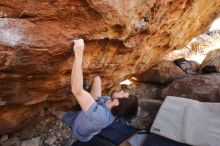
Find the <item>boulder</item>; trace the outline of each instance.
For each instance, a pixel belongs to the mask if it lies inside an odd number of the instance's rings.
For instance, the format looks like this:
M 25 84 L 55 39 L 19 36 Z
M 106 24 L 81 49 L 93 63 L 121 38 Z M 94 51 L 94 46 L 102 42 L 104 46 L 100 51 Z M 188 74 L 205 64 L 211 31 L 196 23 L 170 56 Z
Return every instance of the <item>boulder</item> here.
M 171 61 L 163 61 L 161 62 L 145 72 L 143 74 L 139 75 L 138 80 L 150 83 L 165 84 L 172 82 L 175 79 L 177 79 L 185 76 L 185 72 Z
M 173 81 L 169 86 L 162 91 L 162 95 L 164 99 L 167 96 L 176 96 L 188 98 L 193 99 L 200 101 L 207 102 L 220 102 L 220 74 L 216 73 L 212 74 L 204 75 L 197 75 L 184 77 L 184 78 Z
M 132 94 L 139 95 L 137 96 L 141 99 L 162 99 L 161 93 L 162 91 L 166 86 L 164 85 L 153 84 L 141 82 L 136 81 L 136 82 L 129 85 L 122 85 L 112 88 L 115 89 L 110 92 L 113 92 L 123 90 L 125 92 Z
M 162 100 L 148 99 L 142 99 L 140 102 L 140 108 L 148 113 L 153 117 L 155 117 L 160 107 L 163 102 Z
M 217 49 L 210 51 L 206 56 L 202 63 L 201 64 L 200 69 L 200 73 L 204 72 L 204 68 L 209 67 L 207 66 L 212 66 L 216 68 L 215 72 L 216 70 L 216 72 L 220 72 L 220 49 Z
M 76 105 L 77 103 L 71 92 L 70 79 L 73 57 L 73 52 L 70 43 L 74 38 L 81 38 L 85 39 L 85 47 L 83 69 L 85 78 L 91 80 L 96 74 L 102 77 L 104 92 L 108 90 L 130 75 L 141 73 L 159 62 L 165 53 L 175 49 L 182 48 L 186 44 L 195 36 L 207 30 L 210 24 L 220 11 L 220 2 L 203 0 L 197 1 L 188 0 L 168 1 L 162 1 L 152 0 L 148 1 L 140 0 L 97 0 L 37 0 L 33 1 L 21 0 L 1 0 L 0 3 L 0 96 L 0 122 L 0 134 L 14 131 L 32 124 L 38 122 L 42 108 L 44 103 L 59 105 L 67 101 L 62 107 L 69 107 L 69 104 Z
M 164 87 L 165 89 L 165 86 L 154 84 L 144 83 L 140 83 L 140 82 L 134 85 L 133 86 L 132 91 L 133 91 L 132 93 L 139 95 L 141 99 L 162 99 L 161 93 L 163 89 Z
M 140 129 L 144 129 L 149 127 L 151 126 L 158 111 L 162 102 L 161 100 L 143 99 L 140 100 L 140 101 L 138 113 L 136 117 L 137 118 L 132 119 L 132 125 L 134 125 L 136 127 Z

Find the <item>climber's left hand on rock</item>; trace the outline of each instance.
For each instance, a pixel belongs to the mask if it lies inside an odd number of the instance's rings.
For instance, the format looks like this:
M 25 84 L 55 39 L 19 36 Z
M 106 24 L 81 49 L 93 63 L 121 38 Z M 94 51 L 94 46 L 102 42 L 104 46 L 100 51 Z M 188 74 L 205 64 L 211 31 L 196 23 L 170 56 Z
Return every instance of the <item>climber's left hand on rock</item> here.
M 82 39 L 77 39 L 79 40 L 74 40 L 74 44 L 73 49 L 75 54 L 77 54 L 82 55 L 84 50 L 84 40 Z

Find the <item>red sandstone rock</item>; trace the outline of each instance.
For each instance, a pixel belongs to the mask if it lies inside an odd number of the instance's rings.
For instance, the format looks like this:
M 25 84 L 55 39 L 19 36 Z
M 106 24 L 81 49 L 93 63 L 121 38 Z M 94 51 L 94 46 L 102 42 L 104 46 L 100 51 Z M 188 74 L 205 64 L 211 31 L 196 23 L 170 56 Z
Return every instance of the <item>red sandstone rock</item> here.
M 162 99 L 161 93 L 164 87 L 165 89 L 165 86 L 161 85 L 154 84 L 144 83 L 138 83 L 132 86 L 134 86 L 133 88 L 133 92 L 141 97 L 141 98 L 146 99 Z
M 8 104 L 0 107 L 0 133 L 10 132 L 31 123 L 30 121 L 37 121 L 39 114 L 41 110 L 40 105 L 44 102 L 55 102 L 58 104 L 63 100 L 68 100 L 73 99 L 73 103 L 69 102 L 67 104 L 76 104 L 74 99 L 70 91 L 70 75 L 73 57 L 72 49 L 70 47 L 70 42 L 73 38 L 80 37 L 85 39 L 86 45 L 83 68 L 85 78 L 89 79 L 98 74 L 103 78 L 103 87 L 105 91 L 114 86 L 129 75 L 143 72 L 151 67 L 155 64 L 163 57 L 164 53 L 170 50 L 181 48 L 191 40 L 191 38 L 205 31 L 210 23 L 220 11 L 220 1 L 212 1 L 208 2 L 204 0 L 198 1 L 185 0 L 169 1 L 161 1 L 149 0 L 151 1 L 133 0 L 122 1 L 114 0 L 101 0 L 97 1 L 91 0 L 84 1 L 80 0 L 45 0 L 37 1 L 15 0 L 0 0 L 0 7 L 0 98 Z
M 166 88 L 165 88 L 162 92 L 164 98 L 167 96 L 176 96 L 188 98 L 193 99 L 200 101 L 208 102 L 220 102 L 220 74 L 216 73 L 217 74 L 202 75 L 198 75 L 190 76 L 180 79 L 174 81 Z
M 159 100 L 147 99 L 143 99 L 139 102 L 141 102 L 140 105 L 141 109 L 142 109 L 152 115 L 152 117 L 155 117 L 160 107 L 163 102 L 164 101 Z
M 166 84 L 171 82 L 175 79 L 183 77 L 186 75 L 185 72 L 171 61 L 163 61 L 161 62 L 145 72 L 139 76 L 139 80 L 142 81 L 152 83 L 156 83 L 160 84 L 164 83 Z

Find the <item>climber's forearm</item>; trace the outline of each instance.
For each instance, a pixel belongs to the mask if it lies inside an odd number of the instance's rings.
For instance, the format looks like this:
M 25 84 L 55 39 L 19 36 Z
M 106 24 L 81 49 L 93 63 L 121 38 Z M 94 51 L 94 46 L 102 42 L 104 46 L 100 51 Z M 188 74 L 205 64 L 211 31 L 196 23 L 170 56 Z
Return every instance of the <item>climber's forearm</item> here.
M 72 89 L 71 90 L 74 95 L 75 96 L 83 111 L 86 112 L 93 103 L 95 102 L 91 95 L 86 91 L 83 88 L 83 80 L 82 63 L 83 55 L 84 45 L 84 41 L 81 39 L 77 40 L 74 40 L 74 44 L 75 43 L 73 50 L 74 49 L 75 56 L 72 69 L 71 80 L 71 85 Z
M 74 95 L 77 94 L 79 94 L 79 92 L 82 92 L 83 88 L 83 82 L 82 67 L 82 57 L 83 59 L 82 55 L 75 54 L 75 58 L 73 64 L 71 77 L 71 81 L 72 91 Z

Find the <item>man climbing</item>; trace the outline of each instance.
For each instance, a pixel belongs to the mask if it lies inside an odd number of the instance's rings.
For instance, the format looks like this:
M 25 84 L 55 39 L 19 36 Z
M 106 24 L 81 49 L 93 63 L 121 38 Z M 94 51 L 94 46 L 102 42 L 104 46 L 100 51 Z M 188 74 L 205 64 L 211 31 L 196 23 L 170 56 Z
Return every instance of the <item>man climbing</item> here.
M 101 96 L 102 89 L 101 88 L 101 78 L 97 75 L 93 80 L 90 93 L 83 89 L 83 78 L 82 65 L 84 46 L 84 42 L 82 38 L 78 40 L 74 40 L 75 44 L 73 48 L 75 55 L 72 70 L 71 81 L 72 91 L 82 110 L 78 112 L 65 112 L 57 110 L 52 110 L 52 114 L 69 126 L 75 135 L 80 141 L 85 142 L 89 141 L 93 136 L 98 134 L 102 129 L 108 126 L 113 123 L 115 119 L 120 119 L 122 118 L 127 120 L 128 122 L 132 117 L 136 116 L 138 107 L 138 100 L 136 96 L 125 93 L 122 91 L 117 93 L 113 93 L 111 97 L 105 96 Z

